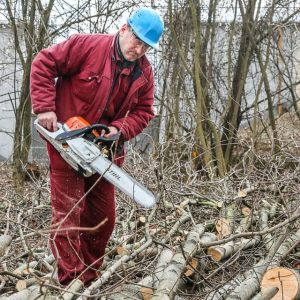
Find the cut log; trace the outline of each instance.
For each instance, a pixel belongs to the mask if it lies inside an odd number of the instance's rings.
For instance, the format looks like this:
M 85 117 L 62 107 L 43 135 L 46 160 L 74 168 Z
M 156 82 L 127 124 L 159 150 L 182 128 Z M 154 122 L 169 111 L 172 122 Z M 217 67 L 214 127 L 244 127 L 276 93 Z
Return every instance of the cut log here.
M 299 239 L 295 238 L 299 236 L 300 230 L 290 236 L 287 240 L 285 235 L 280 235 L 274 243 L 272 247 L 265 258 L 257 264 L 255 265 L 253 269 L 246 272 L 245 275 L 245 280 L 235 287 L 225 299 L 228 300 L 236 300 L 237 298 L 243 300 L 248 300 L 252 298 L 258 291 L 260 287 L 261 281 L 268 268 L 273 262 L 275 257 L 278 265 L 285 255 L 289 250 L 287 246 L 288 245 L 292 246 L 291 241 L 294 240 L 294 243 L 297 244 Z M 286 238 L 286 240 L 283 244 L 283 242 Z
M 187 278 L 191 278 L 195 273 L 195 270 L 197 270 L 200 264 L 198 259 L 195 258 L 191 258 L 189 261 L 189 262 L 184 273 L 184 274 Z
M 8 235 L 4 235 L 0 236 L 0 256 L 3 256 L 5 253 L 5 251 L 10 244 L 12 240 L 12 237 Z
M 205 300 L 218 300 L 225 299 L 226 294 L 235 287 L 241 284 L 241 283 L 244 279 L 244 277 L 240 274 L 237 275 L 237 276 L 221 287 L 214 289 L 206 296 Z
M 28 288 L 28 287 L 34 285 L 32 284 L 37 284 L 38 280 L 35 278 L 28 278 L 30 279 L 18 280 L 16 284 L 16 289 L 17 291 L 21 291 Z
M 284 299 L 285 300 L 300 299 L 300 276 L 299 271 L 291 269 L 281 267 L 277 267 L 268 270 L 264 275 L 262 279 L 261 286 L 261 292 L 272 287 L 277 287 L 278 291 L 272 300 L 280 300 Z
M 221 239 L 228 236 L 232 233 L 232 230 L 230 221 L 224 218 L 221 218 L 217 220 L 216 225 L 216 230 L 218 234 L 218 238 Z
M 254 297 L 253 296 L 252 300 L 269 300 L 273 299 L 273 298 L 277 293 L 279 289 L 277 288 L 279 287 L 268 287 L 270 288 L 266 288 Z
M 53 255 L 51 255 L 44 257 L 45 258 L 39 260 L 38 262 L 43 266 L 44 271 L 48 272 L 52 272 L 54 271 L 54 267 L 51 265 L 54 263 L 55 259 Z
M 13 272 L 13 274 L 21 276 L 25 274 L 26 275 L 28 274 L 28 270 L 31 269 L 33 269 L 37 267 L 38 263 L 37 261 L 32 261 L 28 263 L 25 263 L 21 265 L 16 269 Z
M 142 252 L 137 255 L 137 260 L 140 260 L 145 258 L 146 257 L 148 258 L 158 255 L 159 251 L 158 253 L 158 247 L 149 247 L 149 248 Z
M 153 273 L 149 275 L 142 279 L 139 283 L 141 286 L 150 287 L 156 287 L 158 284 L 160 279 L 163 274 L 163 272 L 166 267 L 171 260 L 173 255 L 173 253 L 170 249 L 166 248 L 161 251 L 161 252 L 158 260 Z
M 21 291 L 13 294 L 9 296 L 0 297 L 0 300 L 5 300 L 3 299 L 10 300 L 27 300 L 40 299 L 44 299 L 45 297 L 45 295 L 44 294 L 41 298 L 40 290 L 41 292 L 41 287 L 38 285 L 34 285 L 29 287 L 28 288 Z M 47 297 L 46 299 L 48 299 Z
M 79 279 L 75 279 L 70 283 L 66 289 L 67 291 L 62 295 L 62 299 L 65 300 L 71 300 L 76 295 L 73 293 L 79 292 L 80 290 L 84 285 L 84 283 Z
M 214 261 L 220 261 L 230 256 L 234 253 L 234 242 L 232 241 L 222 246 L 214 246 L 207 249 L 207 254 L 211 256 Z
M 147 221 L 145 216 L 141 216 L 138 218 L 137 227 L 139 228 L 143 226 L 145 226 L 146 222 Z
M 252 239 L 243 239 L 240 241 L 234 242 L 232 241 L 220 246 L 215 246 L 208 248 L 207 253 L 216 261 L 220 261 L 224 259 L 229 257 L 235 253 L 240 250 L 247 249 L 254 246 L 260 241 L 260 237 L 255 237 Z
M 259 212 L 259 227 L 261 231 L 267 229 L 268 229 L 268 224 L 269 216 L 270 212 L 264 206 Z M 271 248 L 273 241 L 273 237 L 271 233 L 270 233 L 263 235 L 263 238 L 264 246 L 267 251 Z
M 281 261 L 283 260 L 285 256 L 293 250 L 300 242 L 300 229 L 298 229 L 295 233 L 291 234 L 287 239 L 286 238 L 279 248 L 274 257 L 268 269 L 272 269 L 274 267 L 280 266 Z
M 153 289 L 145 287 L 142 287 L 140 290 L 141 295 L 142 293 L 143 300 L 151 300 L 151 299 L 153 295 Z
M 147 248 L 151 246 L 153 242 L 151 238 L 139 248 L 129 255 L 130 254 L 127 254 L 123 256 L 105 271 L 100 278 L 99 278 L 88 287 L 82 294 L 83 295 L 77 298 L 78 300 L 82 300 L 89 299 L 90 294 L 92 293 L 99 288 L 105 283 L 106 283 L 113 273 L 122 266 L 122 265 L 130 260 L 134 259 L 138 254 L 139 253 L 143 251 Z
M 128 284 L 122 287 L 122 290 L 116 291 L 112 295 L 107 296 L 107 300 L 118 300 L 137 299 L 141 299 L 145 300 L 149 299 L 153 296 L 154 292 L 153 288 L 156 288 L 162 275 L 165 268 L 170 261 L 174 253 L 168 248 L 164 248 L 161 252 L 158 259 L 155 269 L 152 274 L 147 276 L 140 281 L 139 281 L 137 285 L 133 284 Z
M 181 282 L 180 278 L 186 266 L 187 260 L 195 254 L 197 250 L 199 244 L 200 238 L 204 231 L 204 225 L 198 224 L 190 231 L 181 250 L 174 255 L 170 263 L 164 271 L 156 291 L 154 295 L 153 300 L 158 300 L 173 299 Z
M 128 284 L 122 287 L 122 290 L 116 291 L 112 294 L 106 297 L 110 300 L 117 300 L 138 299 L 144 299 L 142 300 L 152 299 L 155 289 L 158 285 L 161 278 L 164 274 L 164 270 L 171 260 L 173 256 L 173 252 L 170 249 L 166 248 L 161 251 L 157 264 L 153 273 L 147 276 L 137 284 Z M 190 236 L 191 240 L 187 239 L 191 244 L 194 240 L 192 238 L 195 236 Z M 173 234 L 176 231 L 170 230 L 169 235 Z M 209 235 L 206 235 L 206 239 L 213 238 Z M 198 229 L 204 230 L 202 224 Z M 176 228 L 180 223 L 180 222 L 176 224 Z M 185 250 L 188 250 L 188 246 L 186 246 Z M 181 276 L 181 271 L 178 278 Z M 168 239 L 168 235 L 167 237 L 164 239 Z M 182 265 L 183 269 L 185 265 Z M 214 239 L 216 237 L 213 235 Z
M 2 290 L 6 283 L 5 278 L 4 280 L 3 276 L 0 276 L 0 294 Z
M 33 285 L 56 284 L 55 285 L 59 284 L 58 283 L 58 281 L 55 277 L 53 273 L 49 273 L 44 276 L 39 278 L 35 277 L 33 277 L 25 279 L 21 279 L 17 281 L 16 285 L 16 289 L 17 291 L 21 291 L 28 288 Z
M 200 239 L 200 245 L 205 244 L 211 242 L 213 242 L 217 240 L 217 236 L 213 233 L 209 232 L 204 232 Z
M 121 256 L 127 254 L 127 250 L 126 247 L 125 247 L 121 245 L 120 246 L 116 246 L 115 251 L 116 254 L 114 255 L 118 255 Z

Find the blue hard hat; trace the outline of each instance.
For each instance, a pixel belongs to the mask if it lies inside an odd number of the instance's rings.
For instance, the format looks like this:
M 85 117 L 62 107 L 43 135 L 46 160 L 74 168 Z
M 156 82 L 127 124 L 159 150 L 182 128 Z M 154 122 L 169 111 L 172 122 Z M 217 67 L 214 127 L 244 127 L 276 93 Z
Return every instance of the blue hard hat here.
M 164 28 L 164 24 L 162 19 L 156 11 L 150 8 L 140 8 L 131 15 L 128 20 L 128 23 L 131 27 L 135 35 L 145 43 L 154 48 L 158 49 L 159 40 L 163 32 Z

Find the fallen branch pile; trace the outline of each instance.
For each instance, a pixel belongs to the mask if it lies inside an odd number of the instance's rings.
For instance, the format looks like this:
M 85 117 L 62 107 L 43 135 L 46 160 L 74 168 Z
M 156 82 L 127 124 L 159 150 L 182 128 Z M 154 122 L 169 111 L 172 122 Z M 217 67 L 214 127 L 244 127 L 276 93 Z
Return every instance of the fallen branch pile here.
M 226 299 L 284 299 L 300 299 L 299 245 L 300 239 L 300 203 L 299 192 L 300 188 L 298 163 L 293 168 L 287 167 L 287 160 L 279 160 L 248 169 L 235 170 L 225 178 L 213 180 L 204 179 L 199 171 L 195 171 L 193 165 L 187 162 L 180 164 L 176 161 L 167 163 L 160 159 L 146 161 L 133 153 L 132 161 L 140 163 L 125 168 L 141 181 L 158 194 L 158 203 L 152 210 L 145 210 L 138 207 L 122 195 L 118 194 L 118 215 L 117 224 L 112 238 L 108 246 L 101 271 L 101 276 L 88 287 L 84 287 L 78 278 L 67 287 L 60 286 L 55 279 L 55 262 L 48 245 L 48 232 L 51 213 L 48 184 L 44 177 L 29 182 L 23 194 L 19 195 L 11 188 L 6 188 L 12 184 L 9 176 L 3 177 L 1 186 L 0 247 L 0 299 L 19 300 L 26 299 L 100 299 L 104 300 L 139 299 L 165 300 L 170 299 L 205 299 L 209 300 Z M 2 166 L 3 171 L 9 172 L 9 166 Z

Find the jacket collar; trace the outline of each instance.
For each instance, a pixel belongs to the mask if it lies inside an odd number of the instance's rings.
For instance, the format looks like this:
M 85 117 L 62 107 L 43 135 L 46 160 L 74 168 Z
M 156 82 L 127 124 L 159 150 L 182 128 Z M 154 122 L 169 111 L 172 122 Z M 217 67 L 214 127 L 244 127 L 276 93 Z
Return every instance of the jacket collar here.
M 126 75 L 129 75 L 132 71 L 134 68 L 137 63 L 138 65 L 138 61 L 133 61 L 133 62 L 126 60 L 121 51 L 119 43 L 119 33 L 117 33 L 114 38 L 113 42 L 112 51 L 112 61 L 115 61 L 118 66 L 119 66 L 122 73 Z

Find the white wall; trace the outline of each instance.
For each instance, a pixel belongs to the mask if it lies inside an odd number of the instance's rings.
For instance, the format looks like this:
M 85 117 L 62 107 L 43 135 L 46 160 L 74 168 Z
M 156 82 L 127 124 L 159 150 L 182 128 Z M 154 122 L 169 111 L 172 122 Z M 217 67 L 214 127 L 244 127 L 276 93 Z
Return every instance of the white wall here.
M 21 82 L 22 71 L 19 62 L 15 60 L 16 53 L 15 55 L 13 36 L 11 31 L 7 25 L 0 25 L 0 158 L 9 159 L 12 153 L 13 145 L 13 135 L 15 123 L 15 118 L 14 109 L 17 105 L 18 93 Z

